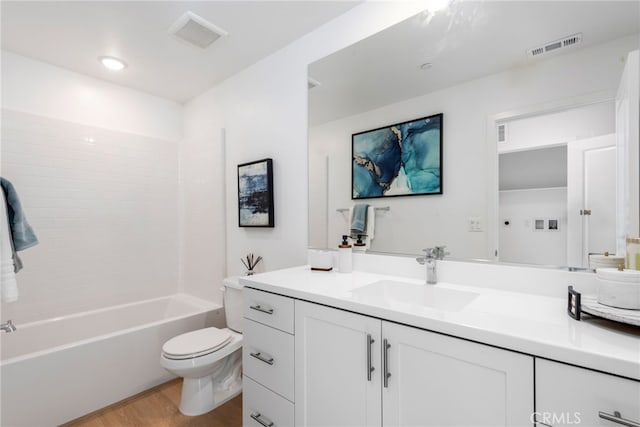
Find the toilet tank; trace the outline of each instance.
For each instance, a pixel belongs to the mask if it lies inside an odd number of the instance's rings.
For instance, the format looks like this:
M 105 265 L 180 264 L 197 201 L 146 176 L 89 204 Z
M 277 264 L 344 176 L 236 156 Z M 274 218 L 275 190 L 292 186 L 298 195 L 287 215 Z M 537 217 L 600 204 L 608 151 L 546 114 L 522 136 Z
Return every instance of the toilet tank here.
M 238 277 L 228 277 L 223 280 L 224 290 L 223 296 L 225 312 L 227 327 L 232 330 L 237 332 L 242 333 L 243 304 L 242 295 L 242 290 L 243 286 L 239 283 Z

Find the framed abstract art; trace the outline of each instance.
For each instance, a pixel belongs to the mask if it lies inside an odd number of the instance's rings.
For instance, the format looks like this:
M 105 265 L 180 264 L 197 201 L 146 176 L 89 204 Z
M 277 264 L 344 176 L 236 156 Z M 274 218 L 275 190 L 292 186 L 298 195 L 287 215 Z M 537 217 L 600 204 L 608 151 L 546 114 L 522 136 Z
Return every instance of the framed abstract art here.
M 239 224 L 240 227 L 274 227 L 273 171 L 272 159 L 264 159 L 238 165 L 238 190 Z
M 360 199 L 401 196 L 443 194 L 442 169 L 443 121 L 443 113 L 429 116 L 358 133 L 352 135 L 352 199 Z

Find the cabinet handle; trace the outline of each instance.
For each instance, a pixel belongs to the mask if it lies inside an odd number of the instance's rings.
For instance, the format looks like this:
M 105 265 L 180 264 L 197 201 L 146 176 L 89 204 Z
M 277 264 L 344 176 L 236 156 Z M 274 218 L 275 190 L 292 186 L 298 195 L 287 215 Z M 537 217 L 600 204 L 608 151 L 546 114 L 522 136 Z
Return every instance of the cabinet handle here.
M 265 427 L 273 427 L 274 423 L 266 418 L 265 418 L 258 412 L 254 413 L 250 413 L 250 417 Z
M 375 369 L 372 365 L 372 357 L 371 359 L 372 351 L 372 344 L 376 341 L 372 338 L 371 334 L 367 334 L 366 339 L 366 344 L 367 366 L 367 380 L 370 381 L 372 380 L 372 373 Z
M 265 309 L 258 304 L 256 305 L 250 305 L 250 309 L 256 310 L 266 314 L 272 315 L 274 312 L 273 308 Z
M 384 388 L 388 388 L 388 380 L 391 375 L 391 374 L 388 369 L 388 350 L 391 346 L 388 342 L 388 340 L 384 338 L 383 343 L 383 380 Z
M 640 427 L 640 423 L 630 420 L 621 417 L 621 413 L 618 411 L 614 411 L 613 415 L 607 413 L 599 410 L 599 417 L 606 420 L 622 425 L 630 427 Z
M 255 352 L 257 353 L 250 352 L 250 355 L 255 358 L 267 364 L 272 365 L 274 364 L 274 360 L 272 357 L 268 358 L 268 359 L 261 355 L 261 352 Z

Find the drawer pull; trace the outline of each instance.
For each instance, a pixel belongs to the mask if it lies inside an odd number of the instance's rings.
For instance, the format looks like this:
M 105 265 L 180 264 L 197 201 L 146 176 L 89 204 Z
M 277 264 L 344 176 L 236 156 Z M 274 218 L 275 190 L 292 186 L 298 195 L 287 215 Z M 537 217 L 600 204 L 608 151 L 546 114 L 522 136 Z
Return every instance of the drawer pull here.
M 622 425 L 630 427 L 640 427 L 640 423 L 631 420 L 625 419 L 621 417 L 621 413 L 618 411 L 614 411 L 613 415 L 599 410 L 599 417 L 606 420 Z
M 370 381 L 372 380 L 372 373 L 375 369 L 372 365 L 372 344 L 376 341 L 372 338 L 371 334 L 367 334 L 366 339 L 366 345 L 367 367 L 367 380 Z
M 267 314 L 272 315 L 274 312 L 273 308 L 265 309 L 258 304 L 256 305 L 250 305 L 250 309 L 251 309 Z
M 383 382 L 384 388 L 388 388 L 388 382 L 390 376 L 391 378 L 391 373 L 389 372 L 388 363 L 388 350 L 391 346 L 388 342 L 388 340 L 384 338 L 383 343 Z
M 265 418 L 258 412 L 254 413 L 250 413 L 250 417 L 265 427 L 273 427 L 274 423 L 266 418 Z
M 261 352 L 252 353 L 251 351 L 250 355 L 255 358 L 267 364 L 272 365 L 274 364 L 274 360 L 272 357 L 268 358 L 268 359 L 261 355 Z

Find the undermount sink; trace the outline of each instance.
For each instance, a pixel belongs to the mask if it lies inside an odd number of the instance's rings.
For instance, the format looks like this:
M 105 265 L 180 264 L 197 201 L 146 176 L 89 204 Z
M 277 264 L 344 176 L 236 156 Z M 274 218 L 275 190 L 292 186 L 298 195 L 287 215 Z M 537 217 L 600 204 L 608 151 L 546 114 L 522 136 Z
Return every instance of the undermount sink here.
M 382 280 L 353 290 L 352 293 L 355 298 L 363 302 L 373 303 L 396 302 L 417 306 L 428 307 L 442 310 L 453 311 L 459 311 L 474 300 L 478 295 L 477 293 L 441 288 L 436 285 L 417 284 L 388 280 Z

